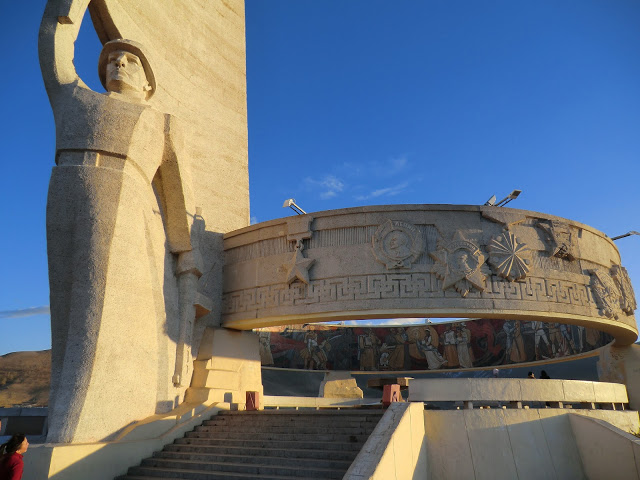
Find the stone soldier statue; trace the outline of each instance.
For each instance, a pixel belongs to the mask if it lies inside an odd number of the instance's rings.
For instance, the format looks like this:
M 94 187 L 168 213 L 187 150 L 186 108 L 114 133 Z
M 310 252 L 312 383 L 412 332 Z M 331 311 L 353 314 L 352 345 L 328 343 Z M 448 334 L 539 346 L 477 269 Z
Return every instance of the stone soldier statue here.
M 94 92 L 78 77 L 73 64 L 74 44 L 88 0 L 49 0 L 41 26 L 39 44 L 41 69 L 56 121 L 56 153 L 47 202 L 47 236 L 50 284 L 52 333 L 52 369 L 48 442 L 79 442 L 109 439 L 125 424 L 172 409 L 181 399 L 189 380 L 190 340 L 185 326 L 194 324 L 196 287 L 200 271 L 198 255 L 192 244 L 192 225 L 196 216 L 188 164 L 176 118 L 154 109 L 148 102 L 157 90 L 150 52 L 134 40 L 116 39 L 105 44 L 98 62 L 99 76 L 107 94 Z M 179 365 L 173 365 L 177 345 Z

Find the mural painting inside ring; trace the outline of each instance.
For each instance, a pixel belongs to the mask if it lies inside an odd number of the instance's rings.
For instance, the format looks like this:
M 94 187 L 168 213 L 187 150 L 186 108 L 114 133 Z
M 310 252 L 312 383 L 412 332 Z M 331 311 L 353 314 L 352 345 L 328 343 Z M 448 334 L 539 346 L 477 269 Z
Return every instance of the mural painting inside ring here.
M 260 342 L 260 351 L 262 366 L 316 370 L 374 371 L 441 370 L 491 367 L 539 361 L 550 361 L 590 352 L 611 342 L 614 337 L 595 329 L 558 323 L 532 322 L 521 322 L 516 320 L 478 319 L 442 324 L 430 324 L 403 326 L 383 326 L 350 327 L 331 325 L 297 325 L 256 329 Z

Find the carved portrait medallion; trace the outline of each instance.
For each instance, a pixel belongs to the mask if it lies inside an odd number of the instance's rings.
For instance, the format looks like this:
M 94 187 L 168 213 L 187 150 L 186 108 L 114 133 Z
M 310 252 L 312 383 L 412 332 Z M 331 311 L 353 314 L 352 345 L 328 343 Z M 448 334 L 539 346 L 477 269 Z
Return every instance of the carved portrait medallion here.
M 452 287 L 464 297 L 473 289 L 484 292 L 486 276 L 482 270 L 486 257 L 480 250 L 478 246 L 464 237 L 462 233 L 457 231 L 450 242 L 440 244 L 437 250 L 429 254 L 436 262 L 435 274 L 443 283 L 441 289 L 445 290 Z
M 634 291 L 626 268 L 619 265 L 614 265 L 611 270 L 613 278 L 621 293 L 620 301 L 621 309 L 628 315 L 632 315 L 637 307 Z
M 530 250 L 524 243 L 520 243 L 513 233 L 506 232 L 491 239 L 487 247 L 489 254 L 489 262 L 492 266 L 495 272 L 501 277 L 511 281 L 515 281 L 525 278 L 528 272 L 531 254 Z
M 423 241 L 420 232 L 415 226 L 408 223 L 397 221 L 388 220 L 384 224 L 380 225 L 373 236 L 372 243 L 373 254 L 377 260 L 385 265 L 387 269 L 404 269 L 411 268 L 412 263 L 418 259 L 423 251 Z
M 594 299 L 599 309 L 600 313 L 608 318 L 618 318 L 620 296 L 620 292 L 613 279 L 606 271 L 600 268 L 588 270 L 591 277 L 591 289 L 593 293 Z

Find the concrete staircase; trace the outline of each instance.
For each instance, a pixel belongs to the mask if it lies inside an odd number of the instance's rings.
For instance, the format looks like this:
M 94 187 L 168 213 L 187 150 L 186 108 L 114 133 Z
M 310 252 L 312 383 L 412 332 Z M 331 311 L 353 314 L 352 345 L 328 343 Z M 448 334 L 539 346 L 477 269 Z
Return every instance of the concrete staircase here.
M 242 479 L 277 480 L 342 479 L 347 470 L 384 413 L 382 410 L 352 410 L 293 411 L 289 410 L 272 410 L 256 412 L 225 412 L 215 416 L 151 457 L 142 461 L 141 465 L 130 468 L 127 475 L 121 476 L 115 480 L 148 480 L 160 478 L 174 478 L 200 480 L 225 480 Z

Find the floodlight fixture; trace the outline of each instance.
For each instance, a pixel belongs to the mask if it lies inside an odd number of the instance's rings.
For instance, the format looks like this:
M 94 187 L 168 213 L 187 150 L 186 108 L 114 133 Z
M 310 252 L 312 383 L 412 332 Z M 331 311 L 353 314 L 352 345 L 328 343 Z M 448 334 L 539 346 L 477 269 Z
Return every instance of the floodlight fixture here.
M 616 240 L 627 237 L 633 235 L 640 235 L 640 232 L 636 231 L 630 231 L 626 233 L 615 237 L 610 238 L 615 241 Z
M 495 195 L 491 195 L 493 196 L 487 200 L 484 204 L 486 206 L 495 206 L 496 200 L 497 200 Z
M 295 203 L 295 199 L 291 198 L 284 201 L 283 208 L 284 208 L 290 207 L 296 214 L 301 215 L 308 213 L 301 208 Z
M 498 202 L 493 204 L 493 206 L 495 206 L 499 207 L 504 206 L 510 202 L 518 197 L 522 192 L 521 190 L 515 189 L 508 195 L 508 196 Z M 496 197 L 492 197 L 493 200 Z

